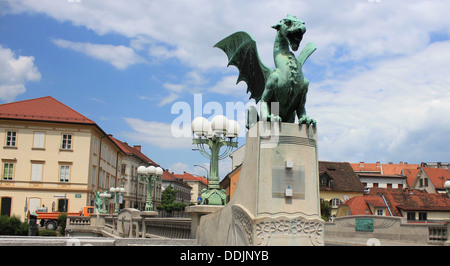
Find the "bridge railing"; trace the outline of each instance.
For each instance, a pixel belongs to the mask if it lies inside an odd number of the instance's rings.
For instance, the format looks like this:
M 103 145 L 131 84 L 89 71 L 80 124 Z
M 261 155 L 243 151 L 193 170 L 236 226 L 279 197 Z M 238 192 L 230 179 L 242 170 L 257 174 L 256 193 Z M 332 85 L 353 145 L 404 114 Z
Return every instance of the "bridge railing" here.
M 448 228 L 447 224 L 441 225 L 443 224 L 430 225 L 432 224 L 428 225 L 428 242 L 432 244 L 444 244 L 448 239 Z
M 145 232 L 149 235 L 153 235 L 167 238 L 188 239 L 190 238 L 191 230 L 191 218 L 146 218 L 144 222 L 146 228 Z
M 168 218 L 141 216 L 139 211 L 133 211 L 129 212 L 125 211 L 118 214 L 94 214 L 90 217 L 76 216 L 68 216 L 66 220 L 66 234 L 73 236 L 77 234 L 77 232 L 85 234 L 89 231 L 96 235 L 100 234 L 111 237 L 140 238 L 163 237 L 161 238 L 191 239 L 191 218 L 176 218 L 172 217 Z

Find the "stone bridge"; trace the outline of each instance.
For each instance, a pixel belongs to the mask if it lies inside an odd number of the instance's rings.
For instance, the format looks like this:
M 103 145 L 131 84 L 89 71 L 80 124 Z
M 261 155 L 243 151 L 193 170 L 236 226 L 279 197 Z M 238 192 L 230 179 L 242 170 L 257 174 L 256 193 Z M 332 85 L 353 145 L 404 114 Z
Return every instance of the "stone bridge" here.
M 141 212 L 135 209 L 123 209 L 117 214 L 95 214 L 90 217 L 67 216 L 66 236 L 76 238 L 98 236 L 114 239 L 120 239 L 139 244 L 150 243 L 157 245 L 198 245 L 195 236 L 196 227 L 200 219 L 194 215 L 195 219 L 187 218 L 156 218 L 157 212 Z M 404 218 L 379 216 L 349 216 L 337 218 L 331 223 L 326 223 L 325 230 L 325 244 L 334 245 L 450 245 L 448 234 L 450 230 L 450 219 L 439 223 L 407 223 Z

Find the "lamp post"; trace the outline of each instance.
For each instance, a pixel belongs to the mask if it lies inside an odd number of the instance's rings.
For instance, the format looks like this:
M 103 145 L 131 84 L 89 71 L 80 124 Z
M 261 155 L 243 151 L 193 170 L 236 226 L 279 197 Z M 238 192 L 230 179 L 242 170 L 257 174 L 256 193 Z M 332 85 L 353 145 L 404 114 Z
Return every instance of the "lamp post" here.
M 200 153 L 206 158 L 210 160 L 210 173 L 208 189 L 202 189 L 202 205 L 225 205 L 226 194 L 225 190 L 220 189 L 220 185 L 218 171 L 218 162 L 230 155 L 233 148 L 237 147 L 237 139 L 240 129 L 239 124 L 233 120 L 228 120 L 225 116 L 219 115 L 212 119 L 211 124 L 206 118 L 200 117 L 195 118 L 192 122 L 191 127 L 193 134 L 193 144 L 196 144 Z M 220 150 L 224 145 L 226 148 L 224 152 L 220 154 Z M 205 150 L 207 145 L 210 151 Z
M 153 211 L 152 192 L 151 194 L 153 184 L 157 181 L 160 181 L 163 173 L 163 169 L 160 167 L 151 166 L 147 167 L 143 166 L 139 166 L 137 170 L 138 171 L 138 175 L 140 179 L 147 182 L 147 196 L 146 200 L 145 211 Z
M 98 211 L 103 214 L 104 214 L 108 212 L 106 208 L 106 201 L 110 199 L 111 198 L 111 194 L 108 194 L 106 190 L 105 192 L 99 194 L 99 196 L 102 202 L 101 207 L 102 208 Z
M 125 188 L 121 187 L 120 188 L 118 187 L 115 188 L 113 187 L 110 188 L 110 192 L 113 196 L 114 195 L 115 204 L 115 208 L 114 213 L 118 213 L 119 211 L 119 199 L 123 194 L 125 192 Z
M 207 175 L 206 174 L 206 179 L 209 180 L 209 172 L 207 168 L 203 166 L 197 164 L 193 165 L 201 168 L 202 168 L 206 171 Z

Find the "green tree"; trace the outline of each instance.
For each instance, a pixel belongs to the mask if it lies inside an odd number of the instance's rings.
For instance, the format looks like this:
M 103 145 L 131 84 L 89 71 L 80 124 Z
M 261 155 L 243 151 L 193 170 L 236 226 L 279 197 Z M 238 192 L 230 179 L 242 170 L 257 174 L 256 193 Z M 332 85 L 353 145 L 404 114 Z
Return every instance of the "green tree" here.
M 164 204 L 170 204 L 174 202 L 176 198 L 176 194 L 178 191 L 174 189 L 173 188 L 170 184 L 162 193 L 161 198 L 161 203 Z
M 14 216 L 10 217 L 6 216 L 0 216 L 0 235 L 13 235 L 26 236 L 28 233 L 28 224 L 24 222 L 21 222 L 19 218 Z
M 321 216 L 324 221 L 329 221 L 331 215 L 332 205 L 331 207 L 331 202 L 322 200 L 321 199 L 320 204 Z
M 183 211 L 186 206 L 186 204 L 178 202 L 175 202 L 177 190 L 173 189 L 174 188 L 170 185 L 162 192 L 161 197 L 161 205 L 157 207 L 158 210 L 167 211 L 165 212 L 172 213 L 172 211 Z
M 59 214 L 57 218 L 59 226 L 60 234 L 64 236 L 65 235 L 66 223 L 67 213 L 62 213 L 60 214 Z

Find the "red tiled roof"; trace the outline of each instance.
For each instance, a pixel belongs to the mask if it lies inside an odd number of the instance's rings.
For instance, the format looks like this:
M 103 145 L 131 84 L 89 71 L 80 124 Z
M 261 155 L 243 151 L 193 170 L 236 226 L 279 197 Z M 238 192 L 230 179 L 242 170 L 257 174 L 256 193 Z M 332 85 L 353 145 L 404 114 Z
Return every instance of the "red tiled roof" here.
M 198 181 L 203 183 L 207 185 L 207 179 L 205 177 L 199 176 L 195 176 L 189 173 L 185 172 L 182 174 L 174 174 L 175 177 L 183 179 L 185 181 Z
M 446 194 L 440 193 L 427 193 L 426 191 L 418 190 L 393 189 L 385 188 L 371 188 L 369 194 L 373 196 L 374 195 L 384 196 L 388 204 L 390 209 L 394 216 L 401 216 L 400 210 L 433 211 L 450 211 L 450 200 Z
M 76 123 L 87 124 L 91 124 L 95 125 L 95 122 L 91 120 L 72 109 L 50 96 L 45 97 L 21 101 L 4 104 L 0 105 L 0 118 L 6 119 L 23 120 L 50 121 L 51 122 Z
M 133 155 L 146 162 L 156 167 L 158 167 L 160 166 L 141 152 L 135 148 L 130 146 L 125 142 L 123 142 L 115 138 L 111 135 L 109 135 L 110 139 L 126 154 L 131 155 Z
M 351 198 L 347 201 L 344 203 L 340 205 L 343 206 L 347 206 L 350 210 L 351 215 L 364 215 L 368 214 L 371 215 L 373 214 L 369 206 L 370 205 L 376 208 L 386 208 L 386 206 L 384 202 L 380 196 L 370 196 L 364 195 L 366 196 L 356 196 Z
M 351 166 L 355 172 L 376 172 L 381 173 L 381 166 L 379 162 L 375 163 L 367 163 L 362 162 L 358 163 L 350 163 Z
M 445 189 L 444 184 L 446 180 L 450 180 L 450 171 L 449 169 L 435 168 L 425 167 L 420 168 L 424 171 L 435 187 L 437 189 Z
M 401 175 L 403 169 L 415 169 L 419 168 L 419 164 L 411 164 L 400 162 L 402 163 L 396 164 L 391 163 L 385 164 L 381 164 L 380 162 L 374 163 L 369 163 L 362 162 L 358 163 L 350 163 L 355 172 L 371 172 L 376 173 L 374 172 L 380 173 L 386 175 Z
M 364 188 L 362 185 L 358 176 L 353 170 L 348 162 L 335 162 L 319 161 L 319 176 L 323 178 L 326 174 L 332 181 L 330 187 L 319 187 L 322 192 L 326 190 L 331 191 L 344 191 L 363 192 Z
M 403 172 L 403 174 L 406 176 L 407 180 L 406 179 L 408 187 L 411 187 L 419 171 L 419 169 L 404 169 Z
M 382 164 L 382 170 L 383 174 L 390 175 L 399 175 L 403 172 L 401 171 L 407 169 L 410 170 L 414 170 L 419 168 L 419 165 L 417 164 L 399 163 L 401 164 Z
M 176 182 L 180 184 L 182 184 L 186 187 L 191 187 L 188 184 L 183 181 L 183 179 L 176 177 L 172 172 L 171 174 L 168 170 L 164 170 L 163 172 L 162 179 L 163 181 Z

